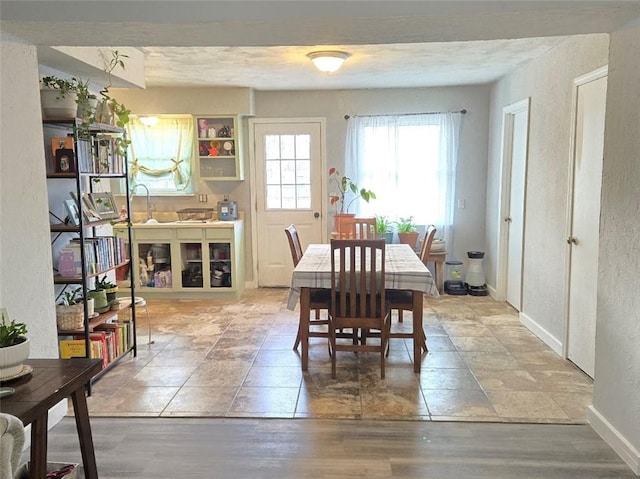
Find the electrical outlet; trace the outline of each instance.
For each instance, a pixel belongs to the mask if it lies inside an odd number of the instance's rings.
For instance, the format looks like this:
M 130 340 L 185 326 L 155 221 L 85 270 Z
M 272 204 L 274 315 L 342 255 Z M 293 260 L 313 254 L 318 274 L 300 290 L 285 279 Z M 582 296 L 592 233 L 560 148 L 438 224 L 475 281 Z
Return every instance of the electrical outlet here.
M 208 202 L 208 198 L 206 194 L 199 194 L 198 197 L 200 203 L 204 203 Z
M 465 207 L 465 200 L 463 199 L 458 199 L 457 203 L 458 209 L 464 209 Z

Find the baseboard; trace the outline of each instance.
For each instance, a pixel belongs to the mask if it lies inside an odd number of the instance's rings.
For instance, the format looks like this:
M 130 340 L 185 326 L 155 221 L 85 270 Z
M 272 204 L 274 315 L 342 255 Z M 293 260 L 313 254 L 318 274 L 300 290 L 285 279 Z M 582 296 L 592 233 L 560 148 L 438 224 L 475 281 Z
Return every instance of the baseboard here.
M 488 288 L 489 295 L 492 299 L 497 300 L 497 293 L 495 287 L 491 286 L 492 285 L 487 285 L 487 290 Z
M 587 409 L 587 418 L 591 426 L 595 431 L 620 457 L 631 469 L 637 476 L 640 476 L 640 452 L 596 410 L 594 406 L 590 405 Z
M 524 325 L 530 330 L 544 342 L 559 355 L 562 356 L 563 354 L 562 342 L 557 339 L 550 333 L 536 322 L 524 313 L 520 312 L 519 316 L 520 322 Z
M 64 399 L 57 404 L 48 411 L 48 416 L 47 429 L 49 430 L 52 428 L 64 418 L 68 410 L 68 406 L 67 399 Z M 25 429 L 25 445 L 23 450 L 27 450 L 30 446 L 31 434 L 31 425 L 28 425 Z

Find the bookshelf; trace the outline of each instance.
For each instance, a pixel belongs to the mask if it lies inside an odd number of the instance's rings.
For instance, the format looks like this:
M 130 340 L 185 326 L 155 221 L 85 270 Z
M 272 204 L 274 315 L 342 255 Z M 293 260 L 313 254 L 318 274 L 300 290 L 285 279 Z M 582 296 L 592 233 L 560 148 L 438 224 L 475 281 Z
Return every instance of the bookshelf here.
M 126 139 L 126 130 L 111 125 L 101 124 L 83 125 L 81 119 L 49 119 L 43 121 L 47 170 L 47 189 L 49 204 L 52 256 L 54 261 L 53 281 L 58 305 L 66 292 L 77 288 L 82 298 L 82 326 L 74 329 L 58 329 L 60 358 L 85 357 L 102 359 L 103 370 L 94 377 L 94 381 L 128 354 L 137 355 L 136 333 L 135 286 L 132 281 L 127 285 L 126 302 L 115 301 L 91 313 L 88 301 L 88 292 L 96 288 L 98 277 L 114 277 L 117 271 L 130 269 L 131 247 L 130 202 L 127 194 L 123 200 L 124 210 L 116 216 L 104 212 L 120 211 L 108 190 L 112 180 L 122 181 L 128 191 L 128 166 L 125 155 L 120 150 L 118 138 Z M 112 228 L 117 225 L 121 227 L 119 236 L 115 234 Z M 98 203 L 94 202 L 96 197 L 102 200 Z M 65 263 L 59 261 L 63 256 Z

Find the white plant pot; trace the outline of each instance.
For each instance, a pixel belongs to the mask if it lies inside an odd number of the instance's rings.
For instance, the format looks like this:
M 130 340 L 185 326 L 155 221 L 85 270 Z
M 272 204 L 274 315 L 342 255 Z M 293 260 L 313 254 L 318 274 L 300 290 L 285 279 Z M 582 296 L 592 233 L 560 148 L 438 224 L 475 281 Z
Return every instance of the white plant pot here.
M 0 348 L 0 379 L 14 376 L 22 371 L 24 361 L 29 357 L 29 350 L 30 342 L 28 338 L 24 341 L 16 345 L 2 348 Z
M 98 103 L 98 98 L 89 98 L 85 101 L 77 104 L 77 118 L 89 118 L 93 114 L 95 114 Z
M 76 102 L 77 96 L 76 92 L 68 92 L 63 98 L 60 93 L 60 90 L 52 89 L 44 89 L 40 91 L 41 103 L 43 116 L 45 119 L 58 118 L 76 118 L 77 106 Z

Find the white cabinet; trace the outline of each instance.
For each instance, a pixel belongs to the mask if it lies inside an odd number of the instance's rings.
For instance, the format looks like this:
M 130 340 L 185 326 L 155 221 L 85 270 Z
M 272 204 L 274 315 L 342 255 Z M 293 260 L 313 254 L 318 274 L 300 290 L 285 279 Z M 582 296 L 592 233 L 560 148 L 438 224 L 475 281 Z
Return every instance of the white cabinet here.
M 241 134 L 239 117 L 232 116 L 201 115 L 196 117 L 195 132 L 196 130 L 197 166 L 198 173 L 201 180 L 216 181 L 244 180 L 244 175 L 241 151 Z
M 133 256 L 135 260 L 134 274 L 136 289 L 140 295 L 165 295 L 173 297 L 197 297 L 203 294 L 221 294 L 238 296 L 244 288 L 244 243 L 243 220 L 206 223 L 180 223 L 145 225 L 133 225 Z M 116 227 L 116 234 L 124 234 L 124 230 Z

